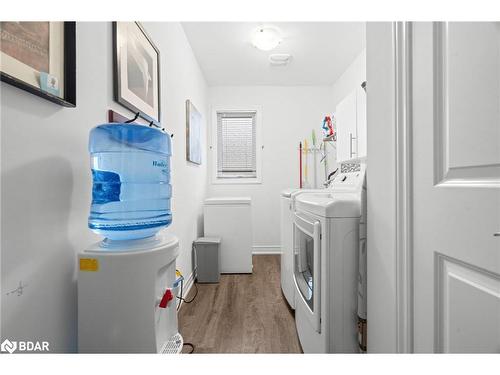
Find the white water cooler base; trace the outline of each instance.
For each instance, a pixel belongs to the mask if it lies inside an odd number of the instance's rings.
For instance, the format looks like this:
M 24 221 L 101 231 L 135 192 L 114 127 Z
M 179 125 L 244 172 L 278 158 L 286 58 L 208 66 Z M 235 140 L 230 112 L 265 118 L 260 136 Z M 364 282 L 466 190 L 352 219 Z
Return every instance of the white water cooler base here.
M 160 352 L 160 354 L 178 354 L 182 351 L 184 340 L 183 342 L 183 338 L 180 333 L 177 333 L 171 337 L 163 346 Z
M 177 292 L 173 287 L 175 280 L 175 261 L 179 252 L 178 239 L 172 236 L 157 235 L 146 239 L 126 241 L 103 241 L 92 246 L 79 254 L 78 291 L 78 352 L 89 353 L 178 353 L 182 350 L 183 338 L 178 332 L 176 301 Z

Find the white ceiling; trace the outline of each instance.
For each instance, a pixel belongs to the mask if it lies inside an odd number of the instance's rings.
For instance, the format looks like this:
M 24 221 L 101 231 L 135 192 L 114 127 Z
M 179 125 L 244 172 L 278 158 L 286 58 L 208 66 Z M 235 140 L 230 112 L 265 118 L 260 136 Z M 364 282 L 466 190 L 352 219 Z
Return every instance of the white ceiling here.
M 188 39 L 209 85 L 312 85 L 331 84 L 336 81 L 354 59 L 365 47 L 365 23 L 359 22 L 294 22 L 276 23 L 224 22 L 188 22 L 182 24 Z M 271 51 L 260 51 L 251 45 L 251 35 L 260 26 L 273 26 L 280 30 L 283 40 L 277 48 Z M 292 61 L 286 66 L 270 66 L 268 56 L 274 53 L 287 53 L 292 55 Z

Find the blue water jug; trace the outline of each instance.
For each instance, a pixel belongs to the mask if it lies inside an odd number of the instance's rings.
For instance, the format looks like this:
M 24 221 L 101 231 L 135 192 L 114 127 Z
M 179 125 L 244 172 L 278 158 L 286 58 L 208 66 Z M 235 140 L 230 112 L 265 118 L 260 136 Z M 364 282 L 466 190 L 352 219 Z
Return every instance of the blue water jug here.
M 168 226 L 172 220 L 170 200 L 171 199 L 170 171 L 171 141 L 169 135 L 155 128 L 134 124 L 103 124 L 92 129 L 89 138 L 89 149 L 91 157 L 91 168 L 93 181 L 91 209 L 88 224 L 91 230 L 112 240 L 126 240 L 143 238 L 151 236 L 164 227 Z

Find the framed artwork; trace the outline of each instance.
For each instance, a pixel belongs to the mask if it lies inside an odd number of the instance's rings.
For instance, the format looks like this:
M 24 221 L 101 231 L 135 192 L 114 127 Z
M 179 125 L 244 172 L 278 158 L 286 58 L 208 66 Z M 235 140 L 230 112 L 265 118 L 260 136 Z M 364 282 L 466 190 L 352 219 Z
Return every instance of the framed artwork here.
M 139 22 L 113 22 L 114 75 L 114 93 L 116 101 L 133 112 L 138 113 L 141 117 L 158 125 L 160 121 L 160 52 Z
M 186 156 L 187 160 L 193 163 L 200 165 L 202 161 L 201 156 L 201 125 L 202 116 L 195 107 L 190 100 L 186 100 Z
M 58 104 L 68 107 L 76 107 L 76 22 L 0 22 L 0 79 L 16 87 Z

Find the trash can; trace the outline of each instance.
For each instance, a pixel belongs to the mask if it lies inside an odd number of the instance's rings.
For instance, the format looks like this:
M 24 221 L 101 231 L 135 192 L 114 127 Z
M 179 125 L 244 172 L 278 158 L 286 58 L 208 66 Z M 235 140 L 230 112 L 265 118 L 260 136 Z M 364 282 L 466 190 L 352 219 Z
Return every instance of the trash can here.
M 217 237 L 201 237 L 194 241 L 194 247 L 196 259 L 197 271 L 196 271 L 198 283 L 218 283 L 220 278 L 220 248 L 221 238 Z

